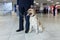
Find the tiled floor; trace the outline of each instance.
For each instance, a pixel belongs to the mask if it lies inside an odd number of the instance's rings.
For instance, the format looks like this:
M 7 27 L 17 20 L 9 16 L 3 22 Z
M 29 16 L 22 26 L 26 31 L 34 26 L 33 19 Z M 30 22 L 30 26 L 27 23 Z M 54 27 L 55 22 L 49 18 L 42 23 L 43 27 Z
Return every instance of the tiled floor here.
M 24 31 L 18 32 L 15 31 L 18 29 L 19 23 L 18 24 L 19 21 L 17 16 L 0 16 L 0 40 L 60 40 L 60 13 L 58 16 L 54 17 L 50 14 L 49 17 L 46 13 L 46 15 L 40 15 L 39 13 L 38 17 L 39 15 L 40 20 L 43 25 L 44 28 L 45 26 L 45 31 L 42 33 L 37 34 L 33 31 L 32 33 L 25 34 Z

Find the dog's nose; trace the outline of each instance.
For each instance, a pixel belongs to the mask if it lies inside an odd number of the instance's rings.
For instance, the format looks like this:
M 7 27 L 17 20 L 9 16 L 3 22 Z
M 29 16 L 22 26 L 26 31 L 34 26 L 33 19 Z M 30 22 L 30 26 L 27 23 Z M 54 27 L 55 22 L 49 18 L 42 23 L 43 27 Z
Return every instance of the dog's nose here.
M 28 14 L 31 15 L 33 13 Z

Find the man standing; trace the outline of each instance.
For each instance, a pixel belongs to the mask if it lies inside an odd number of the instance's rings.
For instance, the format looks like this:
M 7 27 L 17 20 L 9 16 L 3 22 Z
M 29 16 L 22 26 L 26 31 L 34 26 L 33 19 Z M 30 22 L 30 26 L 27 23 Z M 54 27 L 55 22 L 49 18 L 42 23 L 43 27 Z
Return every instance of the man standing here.
M 24 25 L 23 17 L 25 16 L 26 23 L 25 28 L 26 28 L 25 33 L 28 33 L 29 29 L 29 23 L 30 25 L 29 20 L 29 18 L 31 17 L 27 16 L 27 10 L 31 7 L 29 6 L 33 5 L 34 0 L 17 0 L 17 4 L 19 8 L 19 29 L 15 31 L 17 32 L 22 31 L 24 30 L 24 26 L 23 23 Z
M 56 14 L 55 12 L 56 10 L 56 5 L 54 5 L 53 10 L 53 16 L 57 15 Z

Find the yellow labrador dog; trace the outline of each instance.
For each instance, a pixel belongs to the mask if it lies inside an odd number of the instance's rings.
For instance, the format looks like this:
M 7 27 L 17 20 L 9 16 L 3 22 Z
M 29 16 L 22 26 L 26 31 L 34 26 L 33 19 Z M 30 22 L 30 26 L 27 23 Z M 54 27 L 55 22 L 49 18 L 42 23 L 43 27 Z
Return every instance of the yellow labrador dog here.
M 32 28 L 34 28 L 37 34 L 40 30 L 40 32 L 43 32 L 43 27 L 41 23 L 40 22 L 35 10 L 32 8 L 31 7 L 28 11 L 28 14 L 26 15 L 30 15 L 30 28 L 29 32 L 32 32 Z

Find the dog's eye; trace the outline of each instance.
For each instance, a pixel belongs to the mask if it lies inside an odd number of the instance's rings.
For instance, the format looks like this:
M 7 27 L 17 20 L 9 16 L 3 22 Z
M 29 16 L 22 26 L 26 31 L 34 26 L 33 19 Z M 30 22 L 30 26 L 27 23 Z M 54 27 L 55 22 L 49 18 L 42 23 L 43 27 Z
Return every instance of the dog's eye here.
M 30 15 L 32 14 L 31 12 Z

